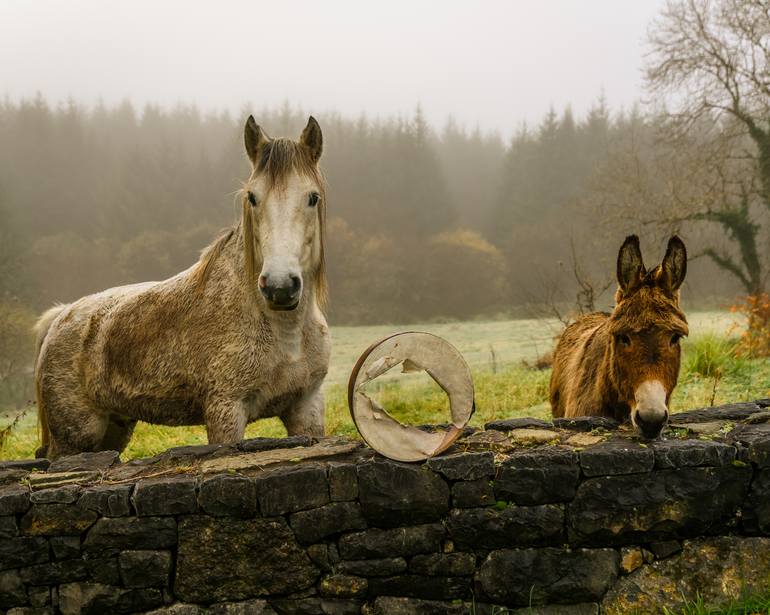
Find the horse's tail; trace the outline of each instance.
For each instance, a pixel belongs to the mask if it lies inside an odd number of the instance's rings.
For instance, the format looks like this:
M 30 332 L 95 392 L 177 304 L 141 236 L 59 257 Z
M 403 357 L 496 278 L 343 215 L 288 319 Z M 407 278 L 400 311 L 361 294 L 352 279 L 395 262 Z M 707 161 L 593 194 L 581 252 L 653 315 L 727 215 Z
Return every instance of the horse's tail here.
M 45 311 L 37 321 L 33 329 L 36 337 L 35 372 L 35 380 L 37 407 L 38 427 L 38 434 L 41 444 L 40 448 L 36 450 L 36 457 L 41 458 L 47 455 L 50 439 L 50 434 L 48 426 L 48 419 L 46 410 L 41 393 L 41 376 L 38 363 L 42 346 L 44 341 L 53 322 L 68 306 L 64 304 L 59 304 Z

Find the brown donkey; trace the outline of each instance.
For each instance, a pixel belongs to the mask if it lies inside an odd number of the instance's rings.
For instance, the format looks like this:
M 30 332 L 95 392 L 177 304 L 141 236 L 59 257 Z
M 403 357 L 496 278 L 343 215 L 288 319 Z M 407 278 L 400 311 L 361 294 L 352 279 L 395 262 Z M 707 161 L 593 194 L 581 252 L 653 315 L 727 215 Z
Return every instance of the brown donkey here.
M 312 116 L 298 141 L 268 138 L 250 116 L 245 127 L 245 146 L 253 170 L 242 191 L 242 220 L 208 247 L 197 264 L 167 280 L 113 288 L 49 310 L 38 322 L 37 397 L 43 447 L 37 453 L 52 458 L 73 453 L 111 449 L 121 451 L 127 444 L 137 420 L 166 425 L 206 424 L 209 443 L 232 443 L 242 439 L 246 423 L 263 417 L 280 416 L 289 434 L 324 435 L 324 406 L 320 387 L 329 365 L 330 339 L 323 309 L 326 292 L 323 236 L 325 212 L 324 183 L 317 165 L 322 152 L 322 133 Z
M 684 243 L 676 235 L 671 238 L 662 264 L 648 272 L 644 266 L 637 236 L 633 235 L 626 238 L 620 250 L 617 263 L 617 276 L 619 287 L 616 293 L 616 305 L 612 313 L 593 313 L 581 317 L 564 331 L 555 350 L 550 389 L 550 400 L 554 417 L 604 416 L 624 420 L 628 419 L 645 438 L 657 437 L 669 418 L 668 403 L 678 378 L 681 354 L 680 339 L 688 334 L 687 320 L 679 305 L 679 289 L 686 275 L 687 257 Z

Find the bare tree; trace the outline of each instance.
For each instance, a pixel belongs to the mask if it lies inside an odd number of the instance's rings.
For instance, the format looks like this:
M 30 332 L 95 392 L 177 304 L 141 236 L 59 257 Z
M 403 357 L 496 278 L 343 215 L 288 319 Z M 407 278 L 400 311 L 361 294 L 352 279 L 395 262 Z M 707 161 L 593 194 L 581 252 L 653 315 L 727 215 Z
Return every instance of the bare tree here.
M 532 305 L 536 306 L 533 311 L 536 318 L 554 318 L 561 323 L 562 328 L 569 326 L 577 317 L 597 311 L 597 300 L 605 294 L 615 283 L 613 275 L 607 275 L 600 279 L 589 274 L 583 260 L 579 254 L 575 244 L 574 237 L 570 234 L 570 260 L 568 264 L 563 261 L 558 261 L 559 275 L 555 277 L 540 275 L 540 291 L 536 296 L 532 296 Z M 565 286 L 575 290 L 574 303 L 565 299 Z M 568 281 L 564 280 L 564 274 L 568 275 L 573 279 Z
M 717 265 L 737 278 L 749 294 L 761 293 L 766 283 L 761 251 L 762 215 L 757 213 L 757 206 L 770 212 L 770 2 L 763 0 L 671 0 L 650 29 L 646 79 L 650 91 L 662 105 L 666 136 L 673 146 L 669 153 L 679 157 L 676 166 L 689 178 L 669 186 L 675 208 L 662 208 L 657 219 L 669 225 L 689 221 L 704 221 L 719 224 L 733 245 L 730 251 L 711 245 L 701 252 Z M 678 190 L 675 184 L 688 185 L 689 190 Z

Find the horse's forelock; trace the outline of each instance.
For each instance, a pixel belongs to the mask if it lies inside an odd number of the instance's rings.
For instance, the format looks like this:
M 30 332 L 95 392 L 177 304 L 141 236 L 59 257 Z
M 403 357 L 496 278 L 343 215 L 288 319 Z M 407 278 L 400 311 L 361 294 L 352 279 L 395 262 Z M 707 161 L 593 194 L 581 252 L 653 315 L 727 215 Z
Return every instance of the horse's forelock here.
M 278 138 L 269 141 L 263 145 L 259 154 L 255 174 L 265 178 L 268 190 L 284 188 L 293 172 L 310 177 L 319 183 L 319 188 L 323 189 L 323 179 L 314 161 L 308 148 L 290 139 L 284 138 Z

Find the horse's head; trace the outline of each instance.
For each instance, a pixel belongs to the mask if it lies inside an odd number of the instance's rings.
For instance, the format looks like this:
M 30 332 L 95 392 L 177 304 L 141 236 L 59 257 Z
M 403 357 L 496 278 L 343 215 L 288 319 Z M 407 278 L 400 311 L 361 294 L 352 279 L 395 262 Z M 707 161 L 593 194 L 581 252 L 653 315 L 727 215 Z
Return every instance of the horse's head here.
M 612 360 L 615 384 L 620 396 L 619 401 L 631 408 L 631 422 L 644 437 L 653 438 L 658 436 L 669 416 L 668 403 L 678 378 L 681 354 L 680 339 L 688 334 L 687 321 L 679 306 L 679 289 L 686 275 L 687 259 L 685 245 L 679 237 L 673 236 L 669 241 L 665 257 L 660 265 L 648 272 L 643 264 L 638 236 L 627 237 L 619 252 L 617 267 L 618 289 L 616 295 L 616 306 L 610 318 Z
M 293 310 L 301 303 L 304 286 L 312 279 L 317 300 L 323 306 L 325 291 L 323 236 L 325 212 L 324 183 L 318 165 L 322 150 L 322 132 L 315 119 L 311 116 L 298 142 L 284 138 L 270 139 L 250 116 L 246 122 L 244 138 L 247 154 L 252 164 L 252 173 L 244 188 L 243 211 L 243 226 L 247 276 L 249 285 L 256 283 L 260 294 L 270 310 Z

